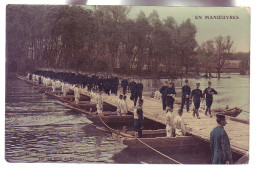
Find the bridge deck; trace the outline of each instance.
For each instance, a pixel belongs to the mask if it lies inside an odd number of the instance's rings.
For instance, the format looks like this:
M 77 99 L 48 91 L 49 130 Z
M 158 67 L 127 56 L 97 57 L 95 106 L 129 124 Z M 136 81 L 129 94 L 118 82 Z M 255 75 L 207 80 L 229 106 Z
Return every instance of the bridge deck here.
M 203 110 L 200 110 L 200 115 L 201 119 L 197 119 L 197 118 L 192 116 L 192 112 L 188 113 L 184 110 L 182 117 L 185 123 L 187 131 L 193 135 L 202 139 L 209 142 L 210 136 L 210 132 L 217 126 L 216 119 L 214 116 L 211 118 L 204 115 Z M 230 139 L 231 147 L 233 151 L 244 154 L 248 154 L 249 146 L 249 124 L 239 122 L 231 120 L 230 121 L 230 117 L 227 117 L 227 125 L 224 127 Z M 161 100 L 143 96 L 144 103 L 143 106 L 144 117 L 149 119 L 160 123 L 165 124 L 166 121 L 165 116 L 165 111 L 162 110 Z M 116 106 L 116 102 L 119 97 L 114 95 L 109 95 L 101 94 L 104 101 L 112 105 Z M 127 102 L 129 110 L 133 112 L 133 101 L 129 100 L 130 96 L 131 95 L 127 94 Z M 180 108 L 180 105 L 174 104 L 174 114 L 177 114 L 178 109 Z

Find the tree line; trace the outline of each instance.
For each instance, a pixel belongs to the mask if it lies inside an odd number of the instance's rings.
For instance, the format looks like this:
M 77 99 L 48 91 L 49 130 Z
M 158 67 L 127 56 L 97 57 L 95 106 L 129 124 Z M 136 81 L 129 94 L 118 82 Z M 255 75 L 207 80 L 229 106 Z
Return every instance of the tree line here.
M 149 75 L 155 77 L 166 76 L 179 77 L 193 71 L 198 73 L 202 70 L 210 77 L 212 71 L 218 72 L 219 76 L 221 71 L 227 60 L 232 57 L 232 48 L 233 42 L 230 36 L 220 36 L 202 43 L 198 44 L 195 38 L 197 31 L 196 26 L 188 19 L 179 24 L 175 21 L 174 17 L 170 16 L 163 20 L 160 20 L 158 12 L 154 10 L 150 15 L 146 16 L 142 10 L 134 20 L 127 17 L 132 7 L 122 6 L 72 6 L 20 5 L 8 5 L 6 19 L 6 49 L 7 63 L 16 61 L 19 73 L 43 67 L 70 69 L 81 71 L 96 72 L 115 72 L 128 75 Z

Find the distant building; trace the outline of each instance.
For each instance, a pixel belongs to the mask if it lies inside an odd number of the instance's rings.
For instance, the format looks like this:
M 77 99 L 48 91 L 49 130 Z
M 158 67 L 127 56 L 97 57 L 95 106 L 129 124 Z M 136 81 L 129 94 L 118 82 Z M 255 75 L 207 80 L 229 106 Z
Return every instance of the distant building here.
M 239 69 L 240 64 L 241 60 L 226 60 L 226 62 L 224 66 L 223 65 L 223 69 Z

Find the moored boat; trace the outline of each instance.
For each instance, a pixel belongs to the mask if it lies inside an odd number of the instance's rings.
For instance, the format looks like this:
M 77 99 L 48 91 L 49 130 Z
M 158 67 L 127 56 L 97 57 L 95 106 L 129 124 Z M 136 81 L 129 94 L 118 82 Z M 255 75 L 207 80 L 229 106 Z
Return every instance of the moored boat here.
M 131 148 L 147 148 L 147 145 L 152 147 L 153 148 L 169 148 L 180 147 L 193 146 L 197 146 L 201 144 L 201 141 L 196 138 L 192 136 L 182 136 L 170 137 L 166 137 L 166 130 L 164 129 L 161 129 L 157 130 L 143 130 L 143 137 L 141 138 L 136 138 L 134 137 L 135 133 L 134 131 L 112 133 L 112 137 L 116 140 L 126 145 Z
M 234 108 L 226 109 L 221 108 L 213 109 L 212 110 L 213 112 L 217 114 L 218 113 L 219 113 L 229 116 L 235 117 L 239 115 L 242 111 L 242 109 L 235 107 Z

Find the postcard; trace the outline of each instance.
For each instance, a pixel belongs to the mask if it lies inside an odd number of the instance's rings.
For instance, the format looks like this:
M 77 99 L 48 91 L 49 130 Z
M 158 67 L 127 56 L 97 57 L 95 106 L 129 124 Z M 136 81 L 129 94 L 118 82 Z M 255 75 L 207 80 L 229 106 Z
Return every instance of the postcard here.
M 5 112 L 5 160 L 11 163 L 66 163 L 115 164 L 249 164 L 250 86 L 250 7 L 193 7 L 93 5 L 17 5 L 11 4 L 6 6 L 6 89 Z

